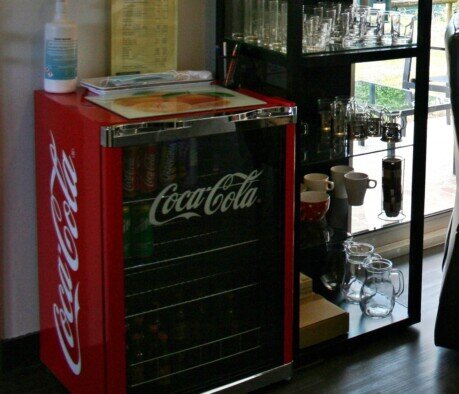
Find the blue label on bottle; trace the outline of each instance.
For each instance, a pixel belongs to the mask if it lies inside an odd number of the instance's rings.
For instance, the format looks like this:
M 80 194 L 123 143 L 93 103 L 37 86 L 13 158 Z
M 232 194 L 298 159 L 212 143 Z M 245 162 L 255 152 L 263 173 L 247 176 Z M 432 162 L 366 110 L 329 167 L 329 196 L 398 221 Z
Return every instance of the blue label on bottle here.
M 76 78 L 77 74 L 77 42 L 76 40 L 61 38 L 57 38 L 52 40 L 46 40 L 45 45 L 45 78 L 51 80 L 71 80 Z

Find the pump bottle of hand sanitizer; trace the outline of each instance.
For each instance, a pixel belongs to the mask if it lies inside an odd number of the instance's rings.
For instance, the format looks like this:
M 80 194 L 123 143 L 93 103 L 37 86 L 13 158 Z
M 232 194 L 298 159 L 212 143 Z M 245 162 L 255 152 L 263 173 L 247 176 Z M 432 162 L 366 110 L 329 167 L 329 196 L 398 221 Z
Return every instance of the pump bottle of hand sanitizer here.
M 68 20 L 67 9 L 67 0 L 56 0 L 54 20 L 45 26 L 45 50 L 44 73 L 44 90 L 53 93 L 67 93 L 75 91 L 77 83 L 77 25 Z

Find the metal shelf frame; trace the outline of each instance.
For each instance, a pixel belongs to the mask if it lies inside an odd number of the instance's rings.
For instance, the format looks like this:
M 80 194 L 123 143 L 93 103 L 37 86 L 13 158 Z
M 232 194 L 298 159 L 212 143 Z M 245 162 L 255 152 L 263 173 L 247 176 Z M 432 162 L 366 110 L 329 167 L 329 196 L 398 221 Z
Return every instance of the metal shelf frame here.
M 418 20 L 417 43 L 403 47 L 385 47 L 357 49 L 304 55 L 302 51 L 302 4 L 315 4 L 315 0 L 288 0 L 287 54 L 278 53 L 254 46 L 240 43 L 240 53 L 245 56 L 276 64 L 285 69 L 286 80 L 284 92 L 286 98 L 295 102 L 298 106 L 297 159 L 302 157 L 301 145 L 303 122 L 307 122 L 312 116 L 311 104 L 319 97 L 321 92 L 331 87 L 335 88 L 333 77 L 337 72 L 344 83 L 336 87 L 336 94 L 351 94 L 352 64 L 374 61 L 405 58 L 416 58 L 416 86 L 415 105 L 409 114 L 414 115 L 413 166 L 412 195 L 411 222 L 410 226 L 409 273 L 408 317 L 393 324 L 386 325 L 375 331 L 361 334 L 348 339 L 345 343 L 351 344 L 361 340 L 371 339 L 375 333 L 390 332 L 396 328 L 409 326 L 420 321 L 421 315 L 421 292 L 423 247 L 426 143 L 427 131 L 428 102 L 429 66 L 432 0 L 418 1 Z M 225 4 L 230 0 L 217 0 L 217 47 L 225 40 L 234 45 L 231 39 L 225 36 Z M 297 364 L 301 364 L 314 353 L 315 349 L 304 351 L 295 350 Z M 295 281 L 295 300 L 299 299 L 298 281 Z M 299 234 L 299 212 L 296 212 L 296 233 Z M 298 327 L 299 316 L 295 316 L 293 327 Z M 298 332 L 293 332 L 294 343 L 298 343 Z M 301 181 L 301 172 L 297 171 L 297 186 Z M 297 170 L 304 166 L 301 160 L 297 160 Z M 322 356 L 327 344 L 319 346 Z M 295 254 L 299 257 L 299 242 L 297 242 Z M 221 66 L 217 65 L 219 79 L 221 79 Z M 332 341 L 330 348 L 336 348 L 336 342 Z M 299 276 L 298 263 L 294 274 Z M 297 206 L 299 206 L 299 191 L 297 190 Z M 323 88 L 320 84 L 324 82 L 329 84 Z M 326 74 L 322 79 L 318 74 Z M 293 309 L 298 311 L 298 303 Z M 248 87 L 254 91 L 254 86 Z M 266 85 L 261 88 L 266 90 Z M 331 77 L 331 81 L 326 80 Z

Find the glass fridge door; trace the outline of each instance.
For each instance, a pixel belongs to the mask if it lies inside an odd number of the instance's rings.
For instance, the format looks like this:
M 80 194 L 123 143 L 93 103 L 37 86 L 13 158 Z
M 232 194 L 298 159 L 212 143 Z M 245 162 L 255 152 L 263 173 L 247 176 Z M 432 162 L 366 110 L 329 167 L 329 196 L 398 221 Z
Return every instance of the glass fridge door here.
M 280 122 L 261 123 L 255 129 L 252 122 L 242 122 L 220 125 L 204 123 L 184 128 L 180 134 L 164 137 L 165 133 L 158 133 L 157 142 L 123 147 L 123 211 L 124 223 L 126 358 L 128 385 L 131 391 L 164 392 L 198 391 L 208 387 L 214 387 L 284 364 L 284 232 L 286 127 Z

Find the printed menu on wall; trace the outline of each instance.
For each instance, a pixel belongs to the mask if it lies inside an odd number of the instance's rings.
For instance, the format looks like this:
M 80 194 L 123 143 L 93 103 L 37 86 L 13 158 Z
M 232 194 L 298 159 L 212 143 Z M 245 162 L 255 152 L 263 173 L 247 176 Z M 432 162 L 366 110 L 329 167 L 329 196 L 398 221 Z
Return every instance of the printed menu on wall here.
M 177 0 L 111 0 L 111 75 L 158 72 L 177 68 Z

